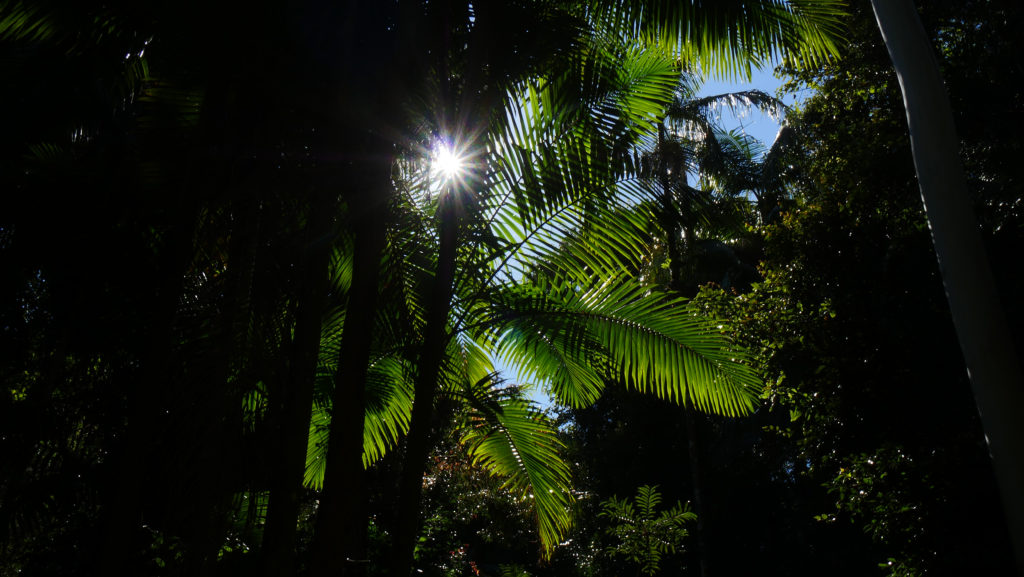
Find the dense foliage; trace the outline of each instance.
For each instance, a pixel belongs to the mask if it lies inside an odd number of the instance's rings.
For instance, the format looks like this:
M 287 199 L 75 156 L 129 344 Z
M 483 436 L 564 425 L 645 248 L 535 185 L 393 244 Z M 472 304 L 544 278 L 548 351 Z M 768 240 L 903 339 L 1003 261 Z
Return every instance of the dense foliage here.
M 898 86 L 868 7 L 853 3 L 840 61 L 831 60 L 839 19 L 835 2 L 667 3 L 654 10 L 642 2 L 432 2 L 220 6 L 0 1 L 0 67 L 10 87 L 0 97 L 8 116 L 0 146 L 0 350 L 0 575 L 292 575 L 615 575 L 939 575 L 1010 573 L 1010 554 L 983 438 L 949 316 L 916 187 Z M 1019 63 L 1022 10 L 1007 2 L 920 3 L 954 103 L 970 186 L 1013 326 L 1024 326 L 1018 258 L 1024 246 L 1021 145 L 1024 74 Z M 782 109 L 763 92 L 695 100 L 693 68 L 735 74 L 780 52 L 792 86 L 815 89 L 770 149 L 715 124 L 714 104 Z M 496 355 L 529 379 L 546 383 L 556 405 L 546 413 L 492 370 Z M 465 156 L 454 177 L 430 168 L 443 144 Z
M 693 437 L 680 410 L 642 399 L 611 399 L 574 415 L 572 432 L 593 484 L 607 495 L 615 490 L 607 484 L 660 483 L 692 496 L 692 477 L 685 461 L 686 439 L 698 438 L 711 465 L 704 469 L 708 568 L 719 574 L 748 574 L 770 566 L 775 574 L 924 575 L 1012 572 L 1012 560 L 978 417 L 950 318 L 914 175 L 899 87 L 868 5 L 854 5 L 848 44 L 839 63 L 808 71 L 789 70 L 792 89 L 811 87 L 816 92 L 789 121 L 799 147 L 789 149 L 779 167 L 787 183 L 778 220 L 751 223 L 760 247 L 760 281 L 747 292 L 706 287 L 696 301 L 729 322 L 748 346 L 758 351 L 768 384 L 763 406 L 751 420 L 705 422 Z M 920 10 L 936 48 L 958 116 L 965 165 L 988 246 L 997 262 L 1013 262 L 1022 242 L 1020 165 L 1013 158 L 1023 87 L 1019 68 L 1009 62 L 1021 49 L 1011 30 L 1022 21 L 1019 9 L 993 2 L 957 4 L 924 3 Z M 1016 297 L 1023 277 L 1016 266 L 996 266 L 1012 327 L 1024 326 Z

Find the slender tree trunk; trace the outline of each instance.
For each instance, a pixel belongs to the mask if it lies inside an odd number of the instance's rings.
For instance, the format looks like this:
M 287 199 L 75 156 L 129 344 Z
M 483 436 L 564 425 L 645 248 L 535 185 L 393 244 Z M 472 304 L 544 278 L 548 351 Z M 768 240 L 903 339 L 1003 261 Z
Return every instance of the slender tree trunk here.
M 347 201 L 354 239 L 353 279 L 347 305 L 332 398 L 332 410 L 324 484 L 317 515 L 310 570 L 312 577 L 365 574 L 367 567 L 367 496 L 363 454 L 365 410 L 365 384 L 373 340 L 379 288 L 379 270 L 386 241 L 390 202 L 394 194 L 392 182 L 393 136 L 403 128 L 404 109 L 400 106 L 402 80 L 396 63 L 405 23 L 394 26 L 402 10 L 416 16 L 418 3 L 309 0 L 302 20 L 304 45 L 309 49 L 310 62 L 322 62 L 327 68 L 311 67 L 313 84 L 324 81 L 322 98 L 313 105 L 323 115 L 321 128 L 327 135 L 328 149 L 348 162 L 343 178 L 334 184 Z
M 998 296 L 967 193 L 965 177 L 957 154 L 958 144 L 951 108 L 931 46 L 911 0 L 871 0 L 878 24 L 899 78 L 907 114 L 912 150 L 920 187 L 947 296 L 985 432 L 1016 557 L 1018 573 L 1024 575 L 1024 423 L 1019 413 L 1024 404 L 1024 380 Z
M 173 450 L 177 453 L 189 455 L 187 459 L 181 459 L 178 473 L 185 478 L 202 478 L 204 482 L 194 484 L 171 500 L 170 505 L 189 502 L 198 512 L 180 519 L 173 525 L 180 525 L 178 537 L 184 550 L 181 572 L 199 577 L 212 574 L 227 528 L 223 514 L 230 505 L 231 485 L 230 474 L 239 465 L 230 458 L 237 455 L 242 431 L 240 407 L 241 392 L 231 377 L 240 373 L 258 347 L 253 341 L 261 318 L 260 302 L 269 288 L 259 280 L 258 269 L 266 264 L 260 249 L 266 226 L 262 205 L 263 191 L 256 189 L 248 198 L 240 197 L 228 204 L 236 222 L 229 235 L 228 263 L 218 338 L 216 361 L 207 373 L 208 382 L 197 385 L 191 382 L 190 396 L 195 400 L 187 406 L 191 416 L 172 420 L 171 436 L 185 442 Z
M 298 297 L 297 314 L 288 381 L 281 400 L 276 406 L 279 413 L 276 419 L 280 444 L 278 465 L 270 468 L 270 488 L 266 522 L 262 546 L 263 572 L 268 577 L 287 577 L 294 574 L 297 525 L 303 482 L 316 367 L 318 359 L 322 320 L 328 289 L 328 268 L 330 249 L 330 227 L 335 206 L 330 195 L 318 190 L 313 193 L 307 229 L 307 251 L 304 258 L 301 291 Z
M 406 442 L 404 463 L 399 482 L 399 501 L 390 572 L 391 577 L 408 577 L 412 570 L 414 550 L 419 530 L 419 517 L 422 499 L 422 480 L 432 444 L 431 426 L 441 366 L 444 359 L 448 341 L 446 332 L 453 293 L 458 225 L 454 193 L 451 189 L 440 200 L 440 238 L 437 270 L 430 300 L 422 350 L 419 361 L 419 370 L 414 390 L 414 403 Z
M 315 577 L 363 574 L 366 568 L 366 508 L 365 473 L 362 461 L 365 412 L 365 383 L 369 362 L 377 303 L 380 260 L 386 242 L 387 200 L 391 196 L 390 160 L 382 155 L 353 167 L 352 176 L 357 194 L 351 195 L 353 211 L 351 215 L 355 230 L 353 278 L 347 306 L 332 399 L 332 412 L 324 484 L 317 516 L 310 573 Z M 358 178 L 362 172 L 369 173 L 363 178 Z

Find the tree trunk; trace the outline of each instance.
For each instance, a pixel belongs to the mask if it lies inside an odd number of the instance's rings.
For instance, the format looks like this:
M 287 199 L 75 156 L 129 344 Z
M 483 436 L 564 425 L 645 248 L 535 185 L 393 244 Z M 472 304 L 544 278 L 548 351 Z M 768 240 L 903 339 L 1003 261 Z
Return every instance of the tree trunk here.
M 1000 305 L 994 282 L 968 196 L 965 177 L 957 154 L 958 142 L 951 109 L 934 55 L 913 3 L 909 0 L 871 0 L 877 22 L 899 78 L 907 114 L 913 156 L 923 200 L 950 307 L 985 432 L 1020 574 L 1024 575 L 1024 434 L 1024 420 L 1018 415 L 1024 403 L 1024 379 Z
M 353 194 L 351 199 L 362 196 L 365 200 L 354 205 L 351 217 L 355 227 L 353 278 L 346 311 L 332 398 L 332 411 L 325 476 L 316 523 L 310 572 L 315 577 L 363 574 L 366 567 L 366 508 L 365 473 L 362 461 L 365 412 L 365 382 L 369 363 L 377 302 L 380 260 L 386 242 L 387 210 L 386 199 L 390 197 L 390 163 L 371 158 L 364 164 L 353 166 L 353 186 L 360 194 Z M 364 180 L 358 178 L 360 171 L 368 173 L 366 188 L 357 186 Z
M 275 404 L 278 414 L 275 420 L 280 443 L 278 465 L 270 468 L 270 485 L 266 524 L 262 544 L 262 568 L 266 577 L 287 577 L 294 574 L 297 523 L 302 492 L 316 368 L 318 358 L 323 313 L 327 298 L 331 215 L 335 209 L 330 194 L 316 192 L 310 204 L 309 223 L 307 229 L 307 252 L 304 259 L 302 285 L 297 305 L 297 316 L 287 385 L 280 402 Z
M 317 515 L 310 568 L 312 577 L 365 574 L 367 567 L 367 495 L 363 456 L 365 409 L 365 384 L 373 340 L 379 288 L 379 270 L 386 240 L 392 186 L 393 131 L 402 131 L 404 110 L 399 104 L 403 93 L 396 63 L 401 36 L 392 23 L 398 20 L 399 2 L 383 2 L 310 0 L 302 20 L 304 39 L 311 62 L 322 62 L 327 68 L 312 67 L 314 86 L 322 79 L 322 96 L 313 106 L 322 115 L 327 149 L 347 163 L 343 178 L 333 183 L 348 205 L 354 239 L 353 275 L 340 346 L 338 371 L 335 377 L 324 484 Z M 416 14 L 415 7 L 403 2 L 400 9 Z
M 432 444 L 431 425 L 441 366 L 444 359 L 448 341 L 446 330 L 453 293 L 458 225 L 454 194 L 454 190 L 448 190 L 440 201 L 440 238 L 437 271 L 428 310 L 422 350 L 419 360 L 419 370 L 414 390 L 414 403 L 406 442 L 405 457 L 399 483 L 399 503 L 390 570 L 391 577 L 408 577 L 412 570 L 414 551 L 419 529 L 419 519 L 422 497 L 422 480 Z

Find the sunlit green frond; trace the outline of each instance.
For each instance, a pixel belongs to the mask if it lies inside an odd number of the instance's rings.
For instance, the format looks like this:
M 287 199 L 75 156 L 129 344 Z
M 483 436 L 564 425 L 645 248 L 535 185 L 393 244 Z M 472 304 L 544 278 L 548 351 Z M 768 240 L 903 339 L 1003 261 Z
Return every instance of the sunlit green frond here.
M 571 204 L 544 220 L 529 227 L 521 226 L 513 210 L 502 215 L 508 219 L 509 224 L 506 230 L 514 229 L 517 236 L 508 239 L 509 250 L 498 265 L 514 270 L 520 276 L 526 270 L 522 268 L 526 263 L 546 263 L 565 258 L 568 244 L 580 249 L 571 251 L 578 262 L 576 269 L 591 280 L 601 271 L 609 271 L 614 274 L 626 270 L 634 270 L 647 254 L 655 216 L 649 203 L 643 197 L 653 198 L 652 180 L 637 179 L 608 183 L 612 189 L 623 191 L 611 201 L 602 203 L 589 203 L 583 198 L 579 204 Z
M 339 353 L 346 311 L 345 307 L 335 304 L 324 311 L 321 323 L 321 337 L 319 351 L 319 371 L 325 378 L 332 374 L 336 367 Z
M 363 463 L 366 468 L 378 461 L 390 450 L 395 447 L 408 430 L 412 404 L 412 382 L 408 367 L 399 357 L 388 357 L 377 361 L 368 370 L 366 386 L 366 410 L 364 424 Z M 331 420 L 329 406 L 326 402 L 326 394 L 321 393 L 314 404 L 309 433 L 304 482 L 305 486 L 317 490 L 321 489 L 326 465 L 327 444 Z M 321 367 L 318 379 L 322 389 L 333 376 L 334 367 Z
M 618 45 L 613 37 L 598 37 L 573 70 L 559 76 L 524 83 L 509 92 L 504 122 L 496 124 L 490 154 L 492 170 L 482 201 L 489 213 L 493 274 L 505 280 L 521 276 L 523 262 L 542 262 L 556 258 L 568 239 L 599 244 L 603 250 L 590 252 L 590 257 L 602 260 L 601 267 L 620 271 L 643 259 L 650 230 L 650 214 L 642 209 L 643 203 L 657 194 L 652 182 L 639 174 L 638 146 L 646 145 L 677 89 L 681 72 L 675 60 L 662 52 L 635 45 Z
M 395 222 L 389 227 L 387 243 L 380 269 L 382 295 L 378 322 L 382 332 L 380 338 L 391 346 L 410 342 L 425 326 L 426 297 L 435 267 L 436 237 L 431 229 L 433 222 L 418 196 L 425 196 L 429 191 L 416 188 L 427 184 L 404 180 L 397 184 L 404 192 L 399 198 L 399 204 L 394 212 Z
M 407 362 L 398 355 L 399 349 L 393 354 L 381 356 L 369 367 L 365 385 L 364 466 L 370 466 L 392 449 L 407 432 L 412 402 L 412 383 Z M 322 484 L 330 422 L 330 395 L 338 368 L 338 362 L 345 316 L 345 307 L 334 306 L 326 310 L 322 320 L 320 354 L 316 375 L 314 397 L 315 401 L 308 446 L 305 484 L 318 490 Z
M 330 411 L 330 399 L 334 384 L 334 377 L 338 369 L 338 361 L 345 316 L 346 311 L 345 307 L 334 304 L 324 312 L 321 322 L 321 338 L 318 352 L 319 356 L 314 381 L 314 399 L 309 428 L 304 479 L 304 486 L 317 490 L 322 489 L 327 456 L 329 431 L 331 422 Z
M 540 539 L 546 554 L 550 554 L 556 544 L 565 536 L 571 525 L 570 507 L 572 500 L 569 468 L 559 453 L 563 447 L 553 422 L 515 389 L 504 387 L 490 375 L 463 390 L 462 394 L 470 409 L 466 417 L 462 438 L 474 463 L 505 479 L 504 486 L 531 502 L 537 515 Z
M 484 201 L 495 211 L 515 208 L 517 223 L 528 229 L 584 198 L 590 203 L 609 198 L 618 191 L 613 184 L 628 176 L 634 146 L 651 134 L 671 100 L 678 84 L 680 71 L 674 60 L 654 51 L 625 47 L 616 52 L 617 59 L 602 56 L 600 49 L 581 61 L 581 68 L 558 78 L 545 79 L 523 84 L 508 94 L 506 120 L 498 126 L 493 141 L 491 186 Z M 505 216 L 498 224 L 499 233 L 514 234 L 517 226 Z
M 458 394 L 468 386 L 488 379 L 494 372 L 493 364 L 487 350 L 464 333 L 460 333 L 454 338 L 450 339 L 447 352 L 441 368 L 442 380 L 446 385 L 446 392 L 450 394 Z
M 734 0 L 665 2 L 657 0 L 591 0 L 587 5 L 592 18 L 609 30 L 618 30 L 625 36 L 644 38 L 651 44 L 657 43 L 672 49 L 684 60 L 719 78 L 749 78 L 753 69 L 777 57 L 812 64 L 823 62 L 838 55 L 843 29 L 844 1 L 769 0 L 749 1 Z
M 379 460 L 390 450 L 396 446 L 401 438 L 408 432 L 413 402 L 413 380 L 410 368 L 407 363 L 396 357 L 386 357 L 375 362 L 368 370 L 366 386 L 366 410 L 364 424 L 364 443 L 363 460 L 364 466 L 368 467 Z
M 731 416 L 751 413 L 761 384 L 758 376 L 746 361 L 746 354 L 729 342 L 716 322 L 700 316 L 682 300 L 647 291 L 632 280 L 610 278 L 603 284 L 587 290 L 578 290 L 576 286 L 539 285 L 525 288 L 496 306 L 495 314 L 500 323 L 499 352 L 522 373 L 547 376 L 553 393 L 568 404 L 579 406 L 597 398 L 605 380 L 616 381 L 679 403 L 689 400 L 701 410 Z
M 502 333 L 499 338 L 498 353 L 512 369 L 529 381 L 547 383 L 557 398 L 567 405 L 579 407 L 592 403 L 598 399 L 605 386 L 604 374 L 597 366 L 601 359 L 599 343 L 577 327 L 550 322 L 543 318 L 524 315 L 507 324 L 507 332 Z
M 314 403 L 311 419 L 307 447 L 305 471 L 303 483 L 305 487 L 316 490 L 322 490 L 327 456 L 328 439 L 330 426 L 330 416 L 328 410 L 322 405 Z
M 332 293 L 339 295 L 346 294 L 350 288 L 352 283 L 353 265 L 353 254 L 352 239 L 347 235 L 342 235 L 337 244 L 330 253 L 329 262 L 329 271 L 330 289 Z

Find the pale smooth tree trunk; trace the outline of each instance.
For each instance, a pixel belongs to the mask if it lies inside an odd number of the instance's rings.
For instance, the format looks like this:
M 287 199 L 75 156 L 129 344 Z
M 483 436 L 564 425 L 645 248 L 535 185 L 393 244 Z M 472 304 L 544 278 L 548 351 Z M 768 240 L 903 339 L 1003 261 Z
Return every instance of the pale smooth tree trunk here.
M 923 200 L 950 308 L 982 421 L 1009 528 L 1019 574 L 1024 575 L 1024 419 L 1020 414 L 1024 404 L 1024 380 L 1005 319 L 966 189 L 966 179 L 958 157 L 958 143 L 951 108 L 930 43 L 911 0 L 871 0 L 875 16 L 898 75 L 907 114 L 913 156 Z

